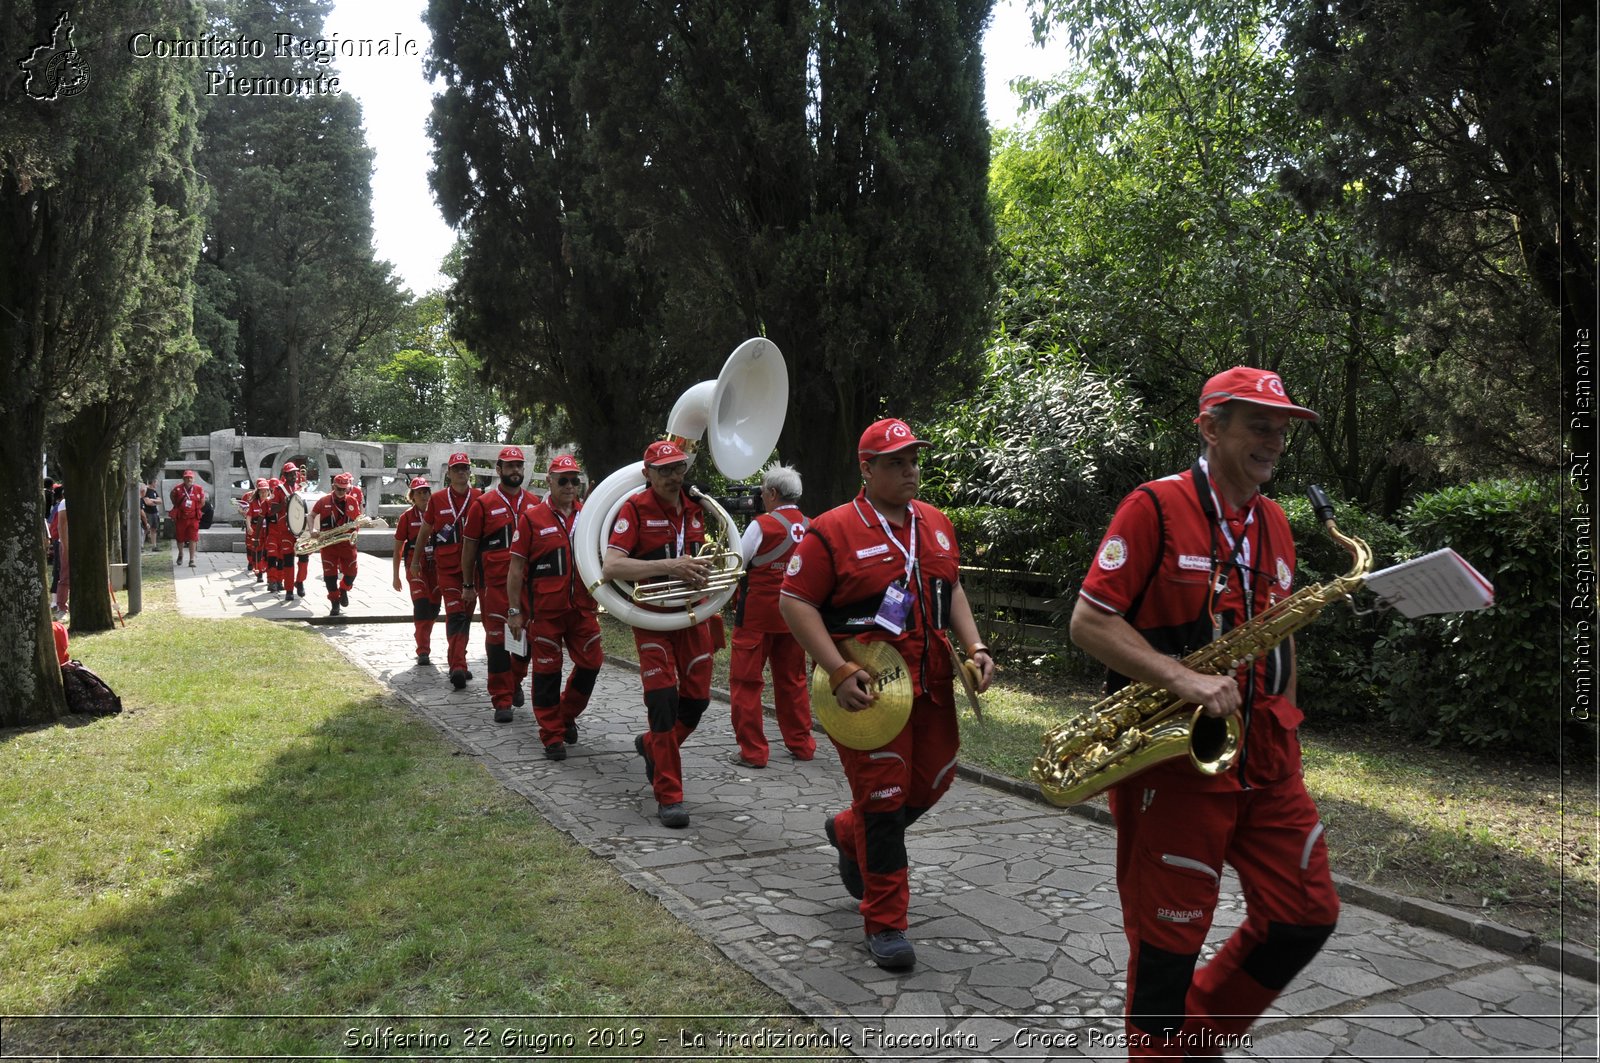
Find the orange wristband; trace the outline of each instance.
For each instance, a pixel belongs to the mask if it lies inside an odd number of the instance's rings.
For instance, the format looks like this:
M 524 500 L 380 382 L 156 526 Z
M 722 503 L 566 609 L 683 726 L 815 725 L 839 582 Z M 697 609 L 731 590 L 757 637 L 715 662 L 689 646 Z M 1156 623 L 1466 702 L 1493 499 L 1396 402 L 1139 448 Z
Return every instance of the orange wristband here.
M 839 687 L 855 673 L 866 671 L 861 665 L 853 661 L 847 660 L 829 673 L 830 689 L 836 694 Z

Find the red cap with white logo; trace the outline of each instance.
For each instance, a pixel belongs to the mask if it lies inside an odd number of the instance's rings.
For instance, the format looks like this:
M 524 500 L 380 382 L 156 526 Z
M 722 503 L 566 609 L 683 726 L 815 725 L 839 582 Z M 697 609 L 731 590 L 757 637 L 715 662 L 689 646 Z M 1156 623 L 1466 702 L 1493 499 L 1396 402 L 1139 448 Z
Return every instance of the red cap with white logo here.
M 1288 397 L 1280 377 L 1272 371 L 1249 367 L 1235 367 L 1212 376 L 1203 386 L 1195 421 L 1217 407 L 1229 402 L 1244 402 L 1269 408 L 1296 418 L 1317 422 L 1320 416 L 1309 409 L 1297 405 Z
M 877 421 L 867 428 L 861 437 L 858 446 L 858 459 L 863 460 L 895 452 L 911 447 L 930 447 L 930 443 L 917 439 L 907 424 L 899 419 L 888 418 Z

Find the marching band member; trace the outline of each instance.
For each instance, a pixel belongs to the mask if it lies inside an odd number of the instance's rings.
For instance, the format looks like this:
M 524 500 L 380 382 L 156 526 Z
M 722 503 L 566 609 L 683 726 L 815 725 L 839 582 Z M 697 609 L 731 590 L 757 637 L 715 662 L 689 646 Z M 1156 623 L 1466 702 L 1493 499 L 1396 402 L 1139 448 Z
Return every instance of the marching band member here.
M 511 605 L 507 593 L 507 574 L 512 544 L 522 513 L 529 503 L 529 496 L 522 489 L 525 459 L 521 448 L 509 445 L 501 450 L 496 463 L 499 484 L 485 491 L 469 505 L 462 526 L 461 567 L 464 579 L 463 595 L 470 610 L 473 597 L 481 592 L 483 599 L 481 618 L 485 635 L 487 666 L 487 684 L 496 723 L 507 723 L 513 719 L 513 706 L 523 704 L 521 682 L 526 673 L 527 657 L 521 654 L 514 662 L 505 645 L 507 612 Z
M 324 547 L 320 552 L 323 576 L 330 604 L 330 616 L 340 616 L 341 607 L 349 605 L 348 593 L 356 577 L 358 560 L 357 543 L 353 539 Z M 352 489 L 353 479 L 349 472 L 340 472 L 333 477 L 331 493 L 318 499 L 311 511 L 310 532 L 333 529 L 362 517 L 361 492 Z
M 635 751 L 644 759 L 646 775 L 651 782 L 661 824 L 670 828 L 687 827 L 690 816 L 684 807 L 680 747 L 695 729 L 709 704 L 714 639 L 709 618 L 686 629 L 662 631 L 634 628 L 649 729 L 635 739 Z M 643 459 L 647 486 L 625 499 L 610 533 L 602 574 L 605 580 L 643 581 L 669 578 L 698 586 L 711 574 L 708 560 L 696 556 L 706 537 L 703 507 L 682 491 L 689 458 L 675 442 L 661 440 L 646 447 Z
M 403 563 L 407 567 L 409 592 L 412 603 L 417 666 L 430 665 L 431 633 L 440 610 L 440 598 L 432 544 L 419 535 L 431 494 L 428 479 L 419 476 L 410 480 L 409 499 L 411 506 L 397 521 L 394 550 L 392 557 L 393 568 L 392 583 L 394 591 L 402 590 L 400 571 Z M 420 543 L 422 555 L 417 576 L 410 576 L 409 558 Z
M 555 761 L 567 758 L 567 746 L 578 741 L 578 717 L 586 707 L 604 658 L 595 602 L 577 574 L 572 536 L 581 512 L 581 470 L 572 455 L 557 455 L 547 469 L 548 497 L 523 511 L 513 543 L 505 584 L 510 603 L 505 620 L 513 638 L 520 639 L 526 629 L 532 674 L 532 706 L 545 756 Z M 574 666 L 564 693 L 561 689 L 563 643 Z
M 175 525 L 175 541 L 177 549 L 175 564 L 181 564 L 186 543 L 189 553 L 189 567 L 195 567 L 195 552 L 206 495 L 204 490 L 196 481 L 196 473 L 192 470 L 184 470 L 180 483 L 173 488 L 170 497 L 173 507 L 170 512 Z
M 297 563 L 294 549 L 295 535 L 288 527 L 287 518 L 289 496 L 303 490 L 305 485 L 300 468 L 290 460 L 283 465 L 281 480 L 274 486 L 272 508 L 272 521 L 268 539 L 269 575 L 275 569 L 279 587 L 284 591 L 284 601 L 293 601 L 296 594 L 304 598 L 304 583 L 308 570 L 309 556 L 300 555 Z
M 820 515 L 790 559 L 780 601 L 781 614 L 802 646 L 828 675 L 839 705 L 852 712 L 867 708 L 876 697 L 861 666 L 847 660 L 834 640 L 890 641 L 908 665 L 914 699 L 909 718 L 899 733 L 877 750 L 860 750 L 835 742 L 852 794 L 852 804 L 824 822 L 826 836 L 839 852 L 840 880 L 859 903 L 870 953 L 880 968 L 898 970 L 913 967 L 916 953 L 904 933 L 908 925 L 909 879 L 905 830 L 933 806 L 953 782 L 959 738 L 952 684 L 952 663 L 942 630 L 951 628 L 979 669 L 978 690 L 988 687 L 995 665 L 981 638 L 959 577 L 959 552 L 952 524 L 941 511 L 915 499 L 920 477 L 917 449 L 926 447 L 901 420 L 885 418 L 868 427 L 857 445 L 863 488 L 853 501 Z
M 466 653 L 474 603 L 465 593 L 460 536 L 462 522 L 470 503 L 482 493 L 471 485 L 471 461 L 465 452 L 451 454 L 447 462 L 446 485 L 432 494 L 418 530 L 418 541 L 432 546 L 437 585 L 446 616 L 447 660 L 450 682 L 455 689 L 462 690 L 472 675 L 467 667 Z M 413 581 L 420 576 L 424 551 L 413 550 L 408 562 L 408 575 Z
M 262 583 L 267 570 L 266 557 L 268 525 L 267 518 L 271 503 L 271 489 L 269 479 L 257 478 L 254 490 L 245 499 L 244 513 L 247 531 L 247 555 L 249 562 L 249 570 L 255 574 L 255 583 Z
M 789 466 L 774 465 L 764 472 L 760 497 L 765 511 L 748 524 L 740 545 L 747 571 L 736 606 L 730 665 L 730 708 L 740 762 L 752 768 L 765 768 L 769 758 L 761 698 L 763 669 L 770 659 L 777 724 L 785 745 L 796 760 L 812 760 L 815 750 L 805 652 L 790 632 L 779 611 L 779 596 L 789 558 L 811 523 L 797 506 L 802 487 L 799 473 Z

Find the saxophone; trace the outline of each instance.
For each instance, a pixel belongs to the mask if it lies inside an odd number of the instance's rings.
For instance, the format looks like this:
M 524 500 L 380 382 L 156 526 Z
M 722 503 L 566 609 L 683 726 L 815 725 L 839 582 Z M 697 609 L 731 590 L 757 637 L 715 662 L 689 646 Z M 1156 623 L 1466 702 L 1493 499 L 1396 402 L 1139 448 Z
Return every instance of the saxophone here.
M 1213 776 L 1231 769 L 1238 756 L 1243 732 L 1237 715 L 1221 718 L 1207 717 L 1200 708 L 1185 714 L 1185 703 L 1165 690 L 1146 683 L 1130 683 L 1081 714 L 1045 733 L 1031 773 L 1046 800 L 1060 808 L 1080 803 L 1157 764 L 1187 754 L 1200 773 Z M 1331 603 L 1348 598 L 1363 585 L 1374 558 L 1363 540 L 1345 535 L 1335 525 L 1333 507 L 1320 487 L 1312 485 L 1307 490 L 1315 516 L 1352 556 L 1352 568 L 1343 576 L 1296 592 L 1183 659 L 1184 666 L 1203 674 L 1223 674 L 1247 663 L 1310 623 Z

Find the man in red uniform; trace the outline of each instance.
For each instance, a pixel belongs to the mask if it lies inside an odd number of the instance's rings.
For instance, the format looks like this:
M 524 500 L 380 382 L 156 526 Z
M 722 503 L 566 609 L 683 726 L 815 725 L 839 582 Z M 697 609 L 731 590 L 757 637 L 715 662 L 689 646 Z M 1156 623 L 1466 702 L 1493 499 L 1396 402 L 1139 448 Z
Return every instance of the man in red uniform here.
M 547 470 L 547 499 L 524 510 L 514 539 L 507 574 L 507 626 L 513 639 L 520 640 L 526 630 L 532 674 L 532 708 L 547 759 L 565 760 L 568 746 L 578 740 L 577 718 L 586 708 L 604 657 L 595 602 L 577 574 L 572 536 L 583 507 L 578 498 L 583 480 L 579 466 L 570 454 L 554 457 Z M 562 650 L 564 643 L 574 665 L 564 693 L 561 688 Z
M 284 593 L 285 601 L 293 601 L 296 595 L 304 597 L 304 582 L 308 569 L 308 556 L 300 555 L 297 564 L 294 549 L 296 535 L 289 529 L 287 518 L 289 497 L 305 487 L 300 468 L 291 461 L 283 464 L 281 481 L 274 485 L 271 515 L 273 519 L 268 538 L 269 583 L 275 571 L 277 583 Z
M 432 630 L 440 610 L 440 598 L 432 544 L 420 538 L 419 533 L 431 496 L 429 481 L 423 477 L 415 477 L 410 481 L 408 498 L 412 506 L 398 519 L 392 558 L 392 586 L 397 592 L 402 589 L 400 573 L 403 565 L 407 567 L 410 598 L 412 602 L 417 666 L 426 666 L 430 664 Z M 410 556 L 420 546 L 422 554 L 417 576 L 410 577 Z
M 513 538 L 523 511 L 531 499 L 522 489 L 525 461 L 521 448 L 509 445 L 501 450 L 496 463 L 499 484 L 486 490 L 469 505 L 462 526 L 461 568 L 465 584 L 463 594 L 469 613 L 475 596 L 481 592 L 483 599 L 481 618 L 485 635 L 487 666 L 487 684 L 496 723 L 507 723 L 513 720 L 513 707 L 523 705 L 522 680 L 526 676 L 527 656 L 521 655 L 514 661 L 505 644 L 505 625 L 510 602 L 507 596 L 507 576 Z
M 325 547 L 320 551 L 323 577 L 330 604 L 330 616 L 340 616 L 341 608 L 349 605 L 348 593 L 356 579 L 358 560 L 357 543 L 353 539 Z M 310 531 L 329 530 L 354 521 L 363 516 L 360 492 L 352 489 L 353 479 L 350 473 L 342 472 L 333 476 L 331 493 L 318 499 L 311 511 Z
M 649 730 L 635 739 L 635 749 L 644 759 L 647 778 L 651 781 L 661 823 L 670 828 L 687 827 L 690 817 L 683 803 L 681 744 L 693 733 L 710 702 L 713 638 L 709 618 L 685 629 L 662 631 L 634 628 Z M 658 441 L 646 447 L 643 460 L 647 486 L 624 500 L 611 530 L 601 576 L 607 580 L 641 581 L 671 579 L 698 586 L 710 576 L 710 562 L 696 555 L 705 540 L 704 509 L 682 490 L 689 459 L 681 447 L 671 441 Z
M 1283 643 L 1232 675 L 1201 674 L 1184 667 L 1181 658 L 1291 594 L 1296 551 L 1283 509 L 1260 493 L 1283 451 L 1291 419 L 1316 420 L 1318 415 L 1290 401 L 1277 374 L 1241 366 L 1213 376 L 1203 387 L 1197 417 L 1204 453 L 1189 471 L 1145 484 L 1122 500 L 1082 587 L 1071 621 L 1072 640 L 1113 670 L 1112 689 L 1131 679 L 1170 691 L 1215 718 L 1238 715 L 1245 735 L 1236 769 L 1214 776 L 1201 775 L 1186 758 L 1158 764 L 1108 791 L 1118 835 L 1117 880 L 1130 952 L 1126 1025 L 1130 1057 L 1217 1056 L 1241 1036 L 1321 947 L 1334 929 L 1339 909 L 1317 809 L 1305 789 L 1300 758 L 1293 641 Z M 1224 862 L 1237 870 L 1248 904 L 1246 919 L 1209 963 L 1194 970 L 1215 911 Z
M 747 572 L 735 612 L 730 669 L 731 714 L 740 763 L 753 768 L 765 768 L 769 758 L 761 698 L 763 670 L 770 660 L 777 722 L 786 748 L 798 760 L 812 760 L 815 750 L 805 654 L 779 613 L 779 594 L 790 555 L 806 533 L 810 523 L 797 506 L 802 487 L 799 473 L 789 466 L 772 466 L 764 473 L 760 497 L 765 511 L 748 524 L 740 545 Z
M 196 473 L 192 470 L 184 470 L 180 483 L 173 488 L 170 496 L 172 507 L 170 514 L 174 522 L 177 553 L 174 564 L 182 564 L 184 547 L 187 543 L 189 555 L 189 567 L 195 567 L 195 552 L 206 495 L 204 490 L 196 481 Z
M 470 504 L 481 492 L 471 485 L 471 461 L 465 452 L 450 455 L 447 463 L 446 486 L 433 493 L 418 530 L 418 541 L 432 546 L 437 584 L 446 616 L 447 660 L 450 681 L 455 690 L 463 689 L 470 678 L 466 655 L 473 609 L 471 599 L 466 595 L 461 560 L 461 525 Z M 422 552 L 413 551 L 408 562 L 408 576 L 415 581 L 421 573 Z
M 835 742 L 852 794 L 852 805 L 825 821 L 825 834 L 840 852 L 839 871 L 845 888 L 859 900 L 869 950 L 878 966 L 896 971 L 914 966 L 916 953 L 904 933 L 908 925 L 909 879 L 905 830 L 932 807 L 953 782 L 959 738 L 952 684 L 952 661 L 943 630 L 950 628 L 980 670 L 977 687 L 984 690 L 993 676 L 994 660 L 983 644 L 959 578 L 959 554 L 953 527 L 942 511 L 915 500 L 919 481 L 918 449 L 925 446 L 902 420 L 883 419 L 868 427 L 858 443 L 858 459 L 864 487 L 853 501 L 819 516 L 789 562 L 780 602 L 781 613 L 801 645 L 829 675 L 835 698 L 846 710 L 859 711 L 875 700 L 863 669 L 847 660 L 835 640 L 889 641 L 908 665 L 914 699 L 907 725 L 881 748 L 861 751 Z
M 254 573 L 256 583 L 262 583 L 266 572 L 266 544 L 268 527 L 266 516 L 270 509 L 271 489 L 269 479 L 259 478 L 256 482 L 255 490 L 251 492 L 245 501 L 244 511 L 247 531 L 247 555 L 250 570 Z

